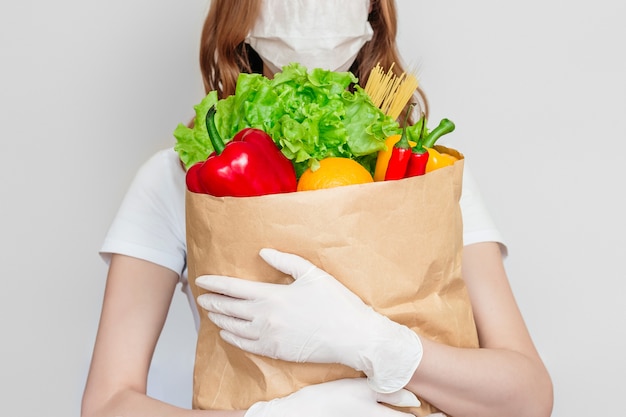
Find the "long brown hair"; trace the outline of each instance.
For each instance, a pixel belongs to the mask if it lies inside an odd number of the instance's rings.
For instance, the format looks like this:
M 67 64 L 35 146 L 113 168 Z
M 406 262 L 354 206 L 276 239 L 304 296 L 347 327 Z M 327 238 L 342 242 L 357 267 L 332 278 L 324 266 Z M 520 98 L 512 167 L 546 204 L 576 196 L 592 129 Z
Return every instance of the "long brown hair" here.
M 243 41 L 254 24 L 259 13 L 260 0 L 212 0 L 201 36 L 200 57 L 200 65 L 206 92 L 217 90 L 219 99 L 234 94 L 238 73 L 262 72 L 262 67 L 257 54 Z M 397 12 L 395 0 L 371 0 L 371 8 L 368 19 L 374 31 L 373 38 L 363 46 L 350 70 L 356 75 L 361 86 L 365 85 L 372 68 L 379 64 L 386 70 L 394 63 L 393 72 L 399 75 L 404 71 L 403 64 L 398 51 L 396 42 L 397 30 Z M 415 104 L 418 112 L 428 113 L 428 106 L 426 98 L 422 90 L 418 88 L 411 102 Z

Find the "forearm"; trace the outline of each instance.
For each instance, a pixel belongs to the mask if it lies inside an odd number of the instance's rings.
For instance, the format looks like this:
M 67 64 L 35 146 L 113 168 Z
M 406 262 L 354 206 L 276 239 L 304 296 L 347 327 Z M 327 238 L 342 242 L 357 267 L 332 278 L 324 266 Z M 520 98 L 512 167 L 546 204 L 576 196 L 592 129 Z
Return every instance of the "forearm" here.
M 423 340 L 424 356 L 420 365 L 407 387 L 427 401 L 454 417 L 475 416 L 488 417 L 492 416 L 525 417 L 547 417 L 551 414 L 552 400 L 552 386 L 549 376 L 540 360 L 514 351 L 502 349 L 462 349 L 446 346 L 427 340 Z
M 146 396 L 147 387 L 146 383 L 153 353 L 167 314 L 178 278 L 176 273 L 164 267 L 132 257 L 114 255 L 111 260 L 102 312 L 92 360 L 83 397 L 81 415 L 87 417 L 242 417 L 244 412 L 195 411 L 179 408 Z
M 81 413 L 81 417 L 110 417 L 114 416 L 133 417 L 152 417 L 156 416 L 163 417 L 243 417 L 245 411 L 226 411 L 190 410 L 177 407 L 152 398 L 142 393 L 130 389 L 126 389 L 117 393 L 102 403 L 98 406 L 94 406 L 88 401 L 83 403 L 83 408 Z

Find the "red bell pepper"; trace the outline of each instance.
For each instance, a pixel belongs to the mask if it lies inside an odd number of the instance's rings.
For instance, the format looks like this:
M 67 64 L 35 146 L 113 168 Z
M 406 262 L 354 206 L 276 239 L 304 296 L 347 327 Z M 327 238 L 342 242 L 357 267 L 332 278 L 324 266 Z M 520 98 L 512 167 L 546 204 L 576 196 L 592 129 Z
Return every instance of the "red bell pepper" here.
M 245 197 L 296 191 L 297 181 L 294 167 L 290 160 L 283 155 L 269 135 L 260 129 L 247 128 L 237 133 L 231 141 L 225 144 L 218 132 L 214 120 L 216 110 L 214 105 L 207 114 L 206 121 L 207 129 L 214 151 L 206 160 L 193 165 L 187 172 L 186 184 L 190 191 L 204 193 L 219 197 L 227 196 L 240 197 Z

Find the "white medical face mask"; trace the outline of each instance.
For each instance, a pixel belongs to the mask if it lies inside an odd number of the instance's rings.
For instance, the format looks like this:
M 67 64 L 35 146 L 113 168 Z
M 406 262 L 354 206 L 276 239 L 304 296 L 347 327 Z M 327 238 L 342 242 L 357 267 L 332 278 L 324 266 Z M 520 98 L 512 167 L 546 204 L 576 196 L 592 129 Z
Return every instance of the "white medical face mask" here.
M 274 73 L 281 71 L 281 68 L 293 62 L 297 62 L 310 69 L 319 68 L 341 72 L 346 71 L 350 68 L 362 46 L 373 37 L 373 30 L 367 19 L 371 0 L 262 0 L 260 15 L 245 41 L 257 52 L 268 68 Z

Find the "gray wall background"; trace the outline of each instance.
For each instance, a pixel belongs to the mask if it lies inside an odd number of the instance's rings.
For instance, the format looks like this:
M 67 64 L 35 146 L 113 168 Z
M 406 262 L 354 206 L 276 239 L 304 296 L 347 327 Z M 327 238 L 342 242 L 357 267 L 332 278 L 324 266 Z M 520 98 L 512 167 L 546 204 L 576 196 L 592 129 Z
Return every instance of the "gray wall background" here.
M 622 410 L 626 316 L 623 256 L 626 245 L 624 211 L 624 117 L 626 109 L 625 3 L 615 0 L 581 1 L 533 0 L 522 2 L 437 0 L 400 0 L 400 45 L 407 63 L 416 67 L 432 105 L 432 120 L 449 116 L 458 125 L 452 144 L 465 152 L 496 221 L 508 241 L 510 254 L 506 262 L 510 279 L 529 328 L 555 382 L 555 417 L 614 414 Z M 156 151 L 173 144 L 172 130 L 192 116 L 192 108 L 203 96 L 196 56 L 201 25 L 209 3 L 165 0 L 159 2 L 111 0 L 107 2 L 26 0 L 0 3 L 0 120 L 2 147 L 0 169 L 0 275 L 3 279 L 0 294 L 0 378 L 3 387 L 2 414 L 17 416 L 77 416 L 100 310 L 106 269 L 96 253 L 136 168 Z M 150 377 L 150 394 L 183 406 L 189 405 L 195 333 L 190 312 L 182 293 L 176 294 Z

